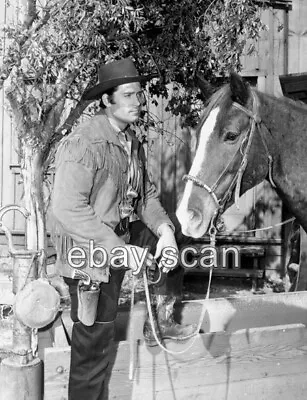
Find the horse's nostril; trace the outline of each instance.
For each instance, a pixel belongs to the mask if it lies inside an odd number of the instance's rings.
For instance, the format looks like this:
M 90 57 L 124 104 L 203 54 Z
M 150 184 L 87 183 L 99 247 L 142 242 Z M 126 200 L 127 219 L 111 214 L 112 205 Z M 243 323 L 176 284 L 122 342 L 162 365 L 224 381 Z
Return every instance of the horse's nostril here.
M 198 210 L 192 209 L 194 210 L 189 209 L 191 210 L 188 210 L 188 217 L 189 221 L 193 221 L 201 219 L 201 214 Z
M 194 211 L 188 211 L 188 218 L 189 220 L 193 220 L 195 214 Z

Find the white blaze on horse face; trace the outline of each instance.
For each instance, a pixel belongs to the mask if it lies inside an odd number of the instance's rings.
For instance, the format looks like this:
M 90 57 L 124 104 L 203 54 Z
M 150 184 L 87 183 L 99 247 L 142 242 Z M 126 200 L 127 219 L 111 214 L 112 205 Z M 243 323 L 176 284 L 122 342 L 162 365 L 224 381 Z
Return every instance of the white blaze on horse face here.
M 194 176 L 198 175 L 201 169 L 202 164 L 206 155 L 207 150 L 206 150 L 209 139 L 214 130 L 216 124 L 217 118 L 220 108 L 216 106 L 210 113 L 206 120 L 201 129 L 199 143 L 190 172 L 190 175 Z
M 207 211 L 210 216 L 208 220 L 203 214 L 203 220 L 198 222 L 203 222 L 199 228 L 197 225 L 197 221 L 192 221 L 194 216 L 192 210 L 189 210 L 189 204 L 194 183 L 189 180 L 186 184 L 183 196 L 180 204 L 176 213 L 178 219 L 181 225 L 183 234 L 194 237 L 203 235 L 205 232 L 200 233 L 200 230 L 206 230 L 214 210 L 215 212 L 216 205 L 210 195 L 208 207 L 204 207 L 203 212 Z M 209 139 L 214 130 L 220 108 L 216 106 L 210 113 L 201 129 L 199 142 L 192 166 L 190 170 L 189 174 L 196 177 L 200 171 L 207 152 L 207 147 Z M 193 223 L 195 222 L 195 227 L 193 230 Z

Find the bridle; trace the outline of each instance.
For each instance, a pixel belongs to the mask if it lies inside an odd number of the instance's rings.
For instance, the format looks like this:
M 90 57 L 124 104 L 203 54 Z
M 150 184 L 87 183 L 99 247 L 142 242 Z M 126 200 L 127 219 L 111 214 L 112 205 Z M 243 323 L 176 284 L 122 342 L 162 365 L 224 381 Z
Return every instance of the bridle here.
M 268 164 L 269 178 L 270 182 L 275 189 L 276 187 L 272 178 L 272 169 L 273 159 L 269 152 L 264 136 L 263 127 L 267 130 L 259 114 L 259 100 L 255 92 L 252 90 L 253 102 L 253 110 L 251 111 L 236 102 L 233 102 L 233 106 L 242 111 L 250 117 L 250 126 L 237 151 L 221 173 L 215 182 L 211 187 L 198 178 L 199 177 L 187 174 L 183 176 L 183 180 L 191 181 L 196 185 L 206 190 L 211 196 L 217 208 L 211 220 L 211 226 L 210 224 L 209 234 L 216 232 L 216 223 L 219 217 L 223 212 L 227 203 L 230 199 L 235 188 L 235 203 L 238 208 L 238 203 L 243 175 L 247 166 L 252 141 L 257 127 L 257 131 L 259 132 L 268 160 Z M 241 163 L 226 191 L 223 197 L 219 200 L 216 194 L 216 191 L 221 181 L 237 156 L 239 151 L 242 156 Z M 243 150 L 245 143 L 247 143 L 245 149 Z

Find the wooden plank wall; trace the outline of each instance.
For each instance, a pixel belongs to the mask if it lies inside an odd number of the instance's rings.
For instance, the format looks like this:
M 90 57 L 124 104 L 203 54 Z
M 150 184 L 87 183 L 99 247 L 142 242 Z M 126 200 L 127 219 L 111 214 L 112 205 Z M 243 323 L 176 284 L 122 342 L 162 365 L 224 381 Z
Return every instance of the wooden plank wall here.
M 0 206 L 15 203 L 19 204 L 21 196 L 22 189 L 19 183 L 19 177 L 16 173 L 14 166 L 18 165 L 19 161 L 17 152 L 18 144 L 13 125 L 13 120 L 10 112 L 9 107 L 4 95 L 4 90 L 0 90 L 0 95 L 0 177 Z M 9 7 L 6 1 L 0 2 L 0 24 L 14 24 L 18 19 L 18 14 L 19 0 L 14 0 L 14 7 Z M 10 229 L 18 229 L 19 220 L 20 216 L 11 215 L 4 218 L 4 222 Z M 7 38 L 4 35 L 2 38 L 4 47 L 6 47 L 9 43 Z M 20 224 L 20 229 L 24 229 L 24 226 Z
M 184 184 L 182 177 L 189 170 L 191 163 L 191 154 L 192 156 L 191 145 L 192 133 L 190 129 L 182 127 L 180 117 L 175 117 L 165 110 L 168 101 L 164 99 L 158 99 L 160 103 L 156 106 L 149 101 L 149 112 L 155 120 L 159 120 L 159 130 L 150 129 L 147 136 L 148 142 L 147 148 L 148 166 L 152 179 L 155 183 L 158 190 L 161 195 L 161 200 L 163 205 L 168 212 L 175 212 L 179 199 L 183 192 Z M 177 86 L 169 85 L 169 96 L 171 97 Z
M 307 72 L 307 27 L 306 23 L 307 15 L 307 2 L 304 0 L 295 0 L 293 3 L 293 9 L 289 16 L 289 34 L 288 39 L 289 43 L 288 48 L 288 73 L 294 73 Z

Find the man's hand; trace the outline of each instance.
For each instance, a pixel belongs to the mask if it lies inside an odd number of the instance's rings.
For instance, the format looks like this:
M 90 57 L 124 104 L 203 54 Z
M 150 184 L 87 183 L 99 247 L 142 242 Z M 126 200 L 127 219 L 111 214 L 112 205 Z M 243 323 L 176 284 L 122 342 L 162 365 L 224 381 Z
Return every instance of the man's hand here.
M 139 246 L 129 245 L 125 245 L 126 250 L 127 248 L 128 254 L 128 265 L 130 270 L 131 268 L 133 276 L 134 275 L 138 275 L 143 268 L 149 267 L 153 264 L 154 260 L 154 259 L 153 255 L 149 252 L 149 249 L 140 247 Z
M 177 267 L 178 263 L 178 256 L 179 252 L 178 248 L 172 228 L 166 223 L 160 226 L 158 230 L 158 234 L 160 237 L 157 243 L 156 250 L 154 257 L 154 259 L 161 258 L 157 267 L 162 268 L 162 271 L 166 273 L 173 269 Z

